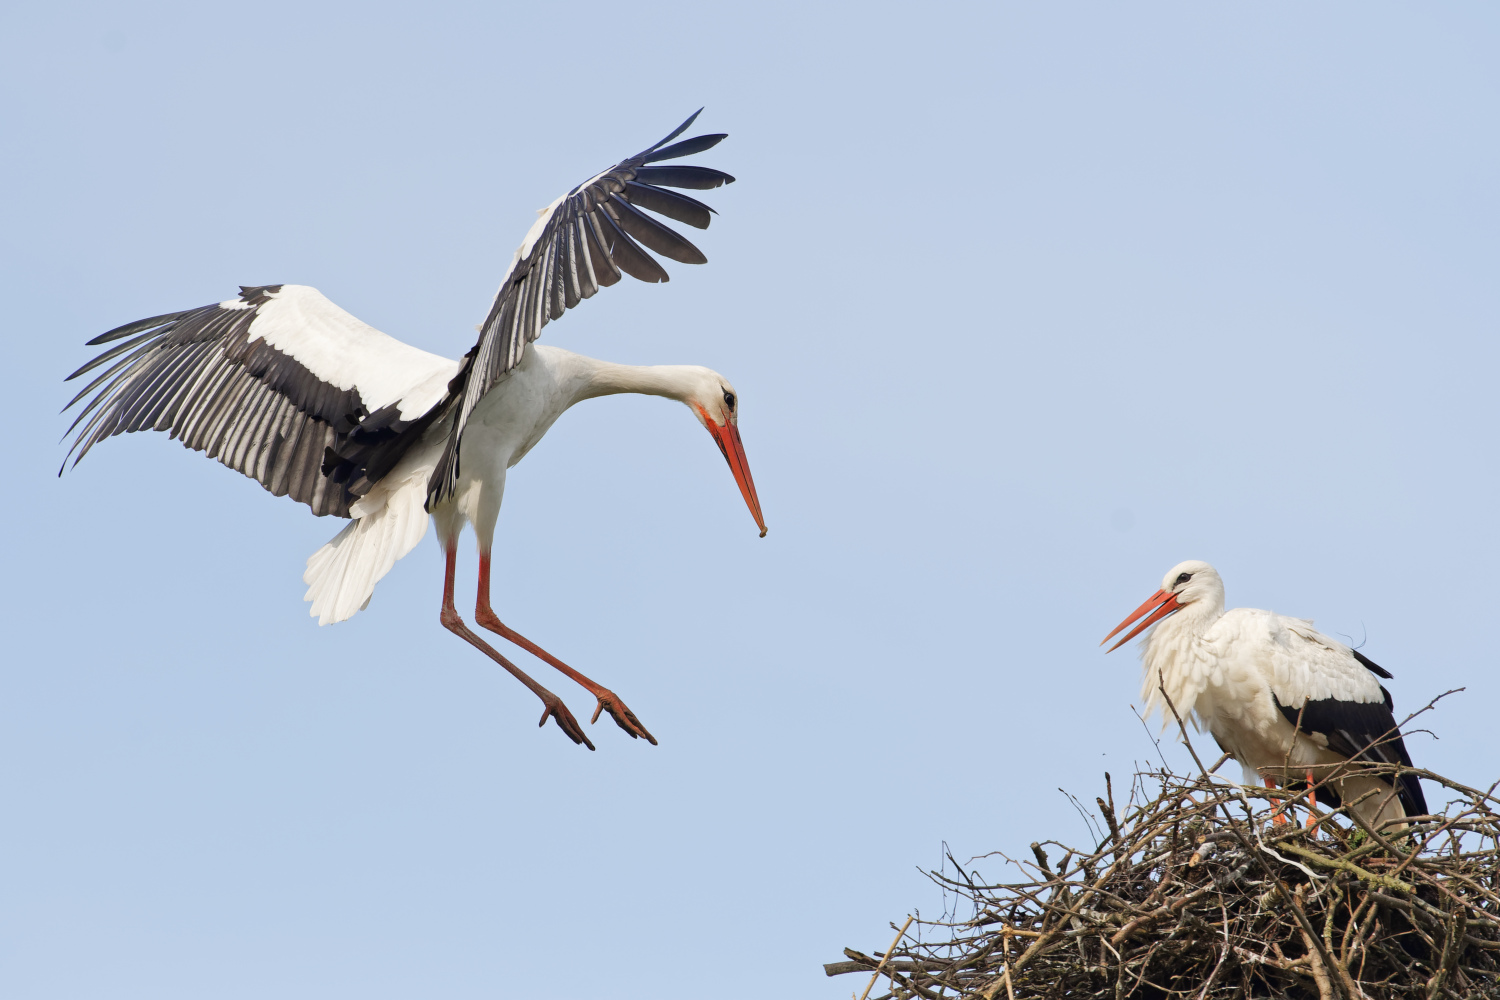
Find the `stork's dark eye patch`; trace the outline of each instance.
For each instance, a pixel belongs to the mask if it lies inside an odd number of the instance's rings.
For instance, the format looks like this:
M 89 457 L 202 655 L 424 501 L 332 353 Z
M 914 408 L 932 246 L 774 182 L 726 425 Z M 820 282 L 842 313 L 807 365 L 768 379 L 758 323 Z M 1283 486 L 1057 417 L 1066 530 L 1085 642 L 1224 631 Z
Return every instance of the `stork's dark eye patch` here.
M 724 400 L 727 406 L 732 410 L 735 405 L 735 397 L 733 393 L 725 391 L 723 395 Z
M 1192 574 L 1183 572 L 1179 575 L 1175 581 L 1175 585 L 1181 585 L 1191 580 Z

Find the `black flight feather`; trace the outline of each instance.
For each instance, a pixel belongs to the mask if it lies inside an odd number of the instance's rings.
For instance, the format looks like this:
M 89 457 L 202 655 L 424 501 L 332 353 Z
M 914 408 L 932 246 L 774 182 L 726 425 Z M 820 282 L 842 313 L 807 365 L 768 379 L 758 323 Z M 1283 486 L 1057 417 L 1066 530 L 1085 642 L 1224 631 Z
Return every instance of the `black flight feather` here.
M 1285 718 L 1295 726 L 1300 723 L 1300 731 L 1309 735 L 1320 735 L 1327 739 L 1328 748 L 1349 759 L 1399 765 L 1410 768 L 1413 764 L 1393 715 L 1389 693 L 1382 688 L 1384 702 L 1361 703 L 1331 698 L 1310 700 L 1301 706 L 1284 705 L 1276 698 L 1277 706 Z M 1402 774 L 1399 778 L 1398 794 L 1407 815 L 1423 815 L 1427 813 L 1425 799 L 1416 775 Z M 1387 784 L 1391 784 L 1391 776 L 1378 776 Z
M 613 262 L 626 274 L 649 283 L 659 283 L 669 281 L 669 276 L 663 267 L 631 239 L 603 206 L 590 215 Z
M 639 168 L 635 173 L 637 180 L 648 184 L 687 189 L 710 190 L 735 181 L 733 176 L 721 171 L 703 167 L 687 165 L 672 165 L 670 166 L 648 166 Z
M 1380 677 L 1387 679 L 1392 679 L 1393 675 L 1389 672 L 1356 650 L 1350 649 L 1356 660 L 1363 665 L 1370 671 Z
M 661 187 L 631 181 L 626 183 L 626 195 L 631 204 L 705 230 L 710 225 L 713 209 L 699 201 Z
M 643 157 L 641 162 L 647 164 L 663 160 L 674 159 L 702 152 L 714 147 L 725 138 L 728 134 L 708 134 L 681 141 L 672 145 L 660 148 Z
M 189 310 L 180 312 L 165 314 L 132 322 L 115 328 L 86 341 L 85 346 L 95 346 L 127 336 L 136 332 L 152 328 L 175 321 L 195 310 Z
M 681 263 L 696 264 L 706 263 L 707 259 L 697 247 L 674 231 L 648 216 L 619 196 L 613 196 L 606 209 L 625 232 L 653 251 Z

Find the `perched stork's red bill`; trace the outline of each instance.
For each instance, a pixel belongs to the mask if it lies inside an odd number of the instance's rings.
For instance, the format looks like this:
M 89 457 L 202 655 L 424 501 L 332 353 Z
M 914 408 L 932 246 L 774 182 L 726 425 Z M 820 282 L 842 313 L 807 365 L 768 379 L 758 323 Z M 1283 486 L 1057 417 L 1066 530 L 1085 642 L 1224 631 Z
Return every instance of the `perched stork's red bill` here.
M 1106 652 L 1111 652 L 1123 645 L 1152 625 L 1180 609 L 1176 595 L 1162 590 L 1158 590 L 1105 637 L 1099 645 L 1103 644 L 1148 612 L 1155 611 Z

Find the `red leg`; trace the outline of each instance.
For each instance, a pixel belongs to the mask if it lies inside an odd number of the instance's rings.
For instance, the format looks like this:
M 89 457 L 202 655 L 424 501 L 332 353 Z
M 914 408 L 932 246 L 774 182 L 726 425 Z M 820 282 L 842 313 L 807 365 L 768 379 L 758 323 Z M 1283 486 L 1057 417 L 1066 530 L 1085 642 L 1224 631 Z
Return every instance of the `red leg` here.
M 443 604 L 439 619 L 443 626 L 458 635 L 493 659 L 520 681 L 543 701 L 545 707 L 539 725 L 543 727 L 549 717 L 553 717 L 565 734 L 577 744 L 585 745 L 591 750 L 595 749 L 567 707 L 556 695 L 539 684 L 468 629 L 457 612 L 454 603 L 454 581 L 456 562 L 456 548 L 445 548 L 446 562 Z
M 1306 828 L 1311 829 L 1316 825 L 1316 814 L 1315 810 L 1317 804 L 1313 773 L 1310 768 L 1307 773 L 1309 814 L 1305 823 Z
M 1282 811 L 1282 806 L 1278 804 L 1273 813 L 1273 822 L 1277 825 L 1285 825 L 1289 822 Z M 1277 787 L 1274 781 L 1268 777 L 1264 779 L 1265 787 L 1269 789 Z
M 601 712 L 607 710 L 619 727 L 634 738 L 642 737 L 655 746 L 658 742 L 645 728 L 634 714 L 617 695 L 580 673 L 503 623 L 490 607 L 490 554 L 481 551 L 475 619 L 477 623 L 527 651 L 562 672 L 594 695 L 598 702 L 590 723 L 596 722 Z

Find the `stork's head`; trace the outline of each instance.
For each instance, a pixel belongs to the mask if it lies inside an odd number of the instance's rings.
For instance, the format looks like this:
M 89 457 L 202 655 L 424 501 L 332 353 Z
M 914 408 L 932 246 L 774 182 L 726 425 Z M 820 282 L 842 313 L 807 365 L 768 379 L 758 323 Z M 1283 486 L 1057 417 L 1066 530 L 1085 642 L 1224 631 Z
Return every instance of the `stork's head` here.
M 728 380 L 709 368 L 688 368 L 689 376 L 685 381 L 687 390 L 681 397 L 714 438 L 729 465 L 745 501 L 764 538 L 767 530 L 737 425 L 739 410 L 739 395 Z
M 1202 560 L 1189 560 L 1178 564 L 1166 573 L 1163 579 L 1161 592 L 1173 595 L 1179 608 L 1205 601 L 1210 605 L 1223 602 L 1223 584 L 1219 575 L 1212 565 Z
M 1109 650 L 1111 652 L 1154 624 L 1181 610 L 1190 609 L 1187 613 L 1215 614 L 1222 610 L 1224 597 L 1222 580 L 1217 572 L 1209 563 L 1199 560 L 1190 560 L 1178 564 L 1164 575 L 1162 587 L 1105 637 L 1101 645 L 1143 616 L 1148 616 Z

